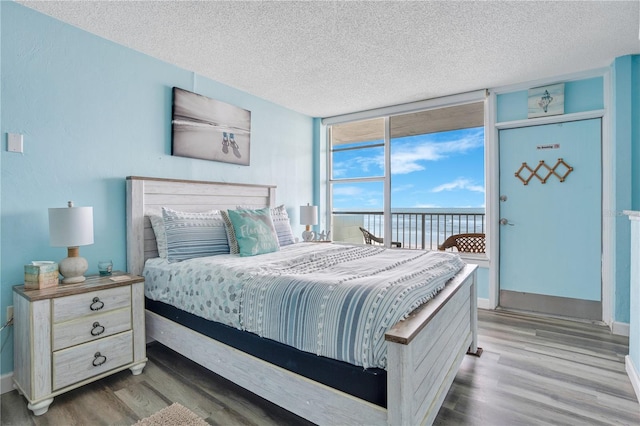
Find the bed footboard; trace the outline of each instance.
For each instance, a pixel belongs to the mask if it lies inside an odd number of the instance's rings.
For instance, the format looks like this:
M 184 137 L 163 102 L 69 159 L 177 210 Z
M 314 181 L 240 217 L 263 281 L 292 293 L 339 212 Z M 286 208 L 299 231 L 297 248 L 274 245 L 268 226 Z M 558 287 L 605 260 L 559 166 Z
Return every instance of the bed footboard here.
M 388 384 L 388 425 L 405 425 L 432 424 L 453 381 L 465 354 L 477 352 L 477 318 L 476 265 L 467 265 L 464 271 L 455 278 L 430 302 L 414 312 L 408 319 L 397 324 L 385 335 L 388 342 L 387 364 Z

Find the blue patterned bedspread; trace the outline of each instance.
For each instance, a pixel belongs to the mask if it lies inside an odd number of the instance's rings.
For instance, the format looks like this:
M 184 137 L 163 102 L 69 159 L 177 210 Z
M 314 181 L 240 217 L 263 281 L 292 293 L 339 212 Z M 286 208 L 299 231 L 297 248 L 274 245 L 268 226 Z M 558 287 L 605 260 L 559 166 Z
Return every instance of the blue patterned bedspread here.
M 432 298 L 464 265 L 458 255 L 452 253 L 389 249 L 369 245 L 355 246 L 332 244 L 301 243 L 283 247 L 277 252 L 251 257 L 225 255 L 193 259 L 171 264 L 161 259 L 149 259 L 145 266 L 145 294 L 149 298 L 167 303 L 202 317 L 229 325 L 319 355 L 344 361 L 367 368 L 372 367 L 386 368 L 385 332 L 417 307 Z

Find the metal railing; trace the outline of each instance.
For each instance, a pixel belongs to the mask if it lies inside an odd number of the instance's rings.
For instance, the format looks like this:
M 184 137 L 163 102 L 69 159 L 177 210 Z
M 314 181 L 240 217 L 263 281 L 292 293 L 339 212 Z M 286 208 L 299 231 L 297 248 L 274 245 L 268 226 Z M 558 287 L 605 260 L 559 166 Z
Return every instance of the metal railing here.
M 461 233 L 485 233 L 485 214 L 483 209 L 412 209 L 412 211 L 393 210 L 391 214 L 392 228 L 392 241 L 401 243 L 403 248 L 436 250 L 449 236 Z M 334 211 L 332 233 L 334 241 L 341 241 L 359 243 L 364 242 L 359 226 L 380 237 L 384 236 L 384 216 L 382 211 Z

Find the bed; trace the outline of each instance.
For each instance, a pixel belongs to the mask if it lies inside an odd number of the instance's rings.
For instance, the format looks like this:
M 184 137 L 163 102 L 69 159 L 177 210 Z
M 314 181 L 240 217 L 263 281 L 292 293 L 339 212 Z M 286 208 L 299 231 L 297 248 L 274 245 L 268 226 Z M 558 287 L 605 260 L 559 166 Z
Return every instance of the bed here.
M 356 394 L 331 386 L 222 342 L 182 324 L 169 315 L 161 315 L 147 308 L 146 315 L 147 336 L 262 397 L 317 424 L 365 424 L 370 425 L 431 424 L 435 418 L 465 354 L 478 354 L 475 266 L 465 264 L 428 303 L 417 308 L 405 319 L 396 323 L 384 334 L 386 399 L 385 404 L 378 404 Z M 158 257 L 158 249 L 148 215 L 164 207 L 185 211 L 201 211 L 213 209 L 234 209 L 237 205 L 258 208 L 275 206 L 275 186 L 236 184 L 135 177 L 127 177 L 127 259 L 129 272 L 140 275 L 147 260 Z

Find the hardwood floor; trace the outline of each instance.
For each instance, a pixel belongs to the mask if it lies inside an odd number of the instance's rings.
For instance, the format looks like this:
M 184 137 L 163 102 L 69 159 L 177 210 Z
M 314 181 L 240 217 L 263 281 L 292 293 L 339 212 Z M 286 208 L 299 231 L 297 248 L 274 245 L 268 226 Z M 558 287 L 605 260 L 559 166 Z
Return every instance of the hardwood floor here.
M 485 350 L 481 358 L 466 356 L 436 420 L 436 425 L 640 425 L 640 406 L 624 369 L 624 356 L 628 353 L 627 338 L 611 335 L 607 328 L 597 325 L 497 311 L 479 311 L 480 346 Z M 130 425 L 175 402 L 181 403 L 213 425 L 262 425 L 309 424 L 305 420 L 269 403 L 158 344 L 148 346 L 149 361 L 142 375 L 134 376 L 127 370 L 55 398 L 48 412 L 39 418 L 31 416 L 22 397 L 15 391 L 2 395 L 0 411 L 2 425 Z
M 480 359 L 466 357 L 448 394 L 435 424 L 442 425 L 464 424 L 469 425 L 537 425 L 541 424 L 560 425 L 640 425 L 640 406 L 624 368 L 624 357 L 628 352 L 628 338 L 611 335 L 608 328 L 597 325 L 497 311 L 479 311 L 480 345 L 485 350 Z

